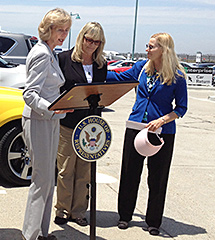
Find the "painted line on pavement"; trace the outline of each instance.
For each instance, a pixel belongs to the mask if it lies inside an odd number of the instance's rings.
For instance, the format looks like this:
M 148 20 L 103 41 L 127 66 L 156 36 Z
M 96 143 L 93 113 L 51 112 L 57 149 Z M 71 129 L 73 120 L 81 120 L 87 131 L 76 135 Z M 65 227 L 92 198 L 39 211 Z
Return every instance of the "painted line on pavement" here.
M 99 173 L 97 173 L 96 176 L 96 182 L 99 183 L 112 183 L 117 182 L 117 179 L 111 176 L 105 174 Z
M 6 190 L 0 190 L 0 194 L 7 194 Z
M 203 98 L 205 99 L 201 98 L 200 98 L 189 96 L 190 100 L 191 99 L 202 101 L 210 102 L 215 103 L 215 101 L 210 100 L 209 98 L 207 99 Z

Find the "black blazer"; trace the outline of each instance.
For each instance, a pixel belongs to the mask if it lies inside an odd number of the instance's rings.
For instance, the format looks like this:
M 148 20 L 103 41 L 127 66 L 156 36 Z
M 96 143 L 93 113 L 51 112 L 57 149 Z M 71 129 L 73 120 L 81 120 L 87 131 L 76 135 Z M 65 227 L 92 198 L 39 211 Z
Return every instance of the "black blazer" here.
M 58 55 L 59 59 L 59 64 L 62 71 L 66 80 L 65 84 L 61 87 L 61 92 L 68 90 L 76 83 L 87 83 L 87 81 L 82 64 L 82 63 L 75 62 L 71 60 L 71 56 L 73 49 L 63 52 Z M 74 129 L 78 122 L 90 115 L 89 110 L 76 110 L 72 113 L 67 113 L 67 114 L 65 118 L 60 120 L 61 125 Z M 98 69 L 98 64 L 95 62 L 93 62 L 93 77 L 92 82 L 103 82 L 106 80 L 107 70 L 107 64 L 106 64 L 100 69 Z M 99 111 L 98 115 L 101 115 L 101 111 Z

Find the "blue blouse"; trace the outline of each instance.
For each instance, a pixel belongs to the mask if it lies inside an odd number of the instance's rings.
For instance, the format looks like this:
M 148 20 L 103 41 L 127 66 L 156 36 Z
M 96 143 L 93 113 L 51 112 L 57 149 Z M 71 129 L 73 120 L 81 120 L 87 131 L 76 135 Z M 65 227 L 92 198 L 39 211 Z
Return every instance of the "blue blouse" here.
M 179 117 L 183 117 L 187 110 L 187 87 L 186 80 L 180 71 L 181 76 L 177 75 L 175 81 L 171 85 L 163 84 L 161 83 L 160 78 L 155 82 L 151 90 L 152 91 L 148 91 L 147 80 L 147 75 L 144 69 L 139 79 L 139 84 L 137 90 L 136 100 L 131 113 L 129 117 L 129 120 L 138 122 L 142 122 L 146 111 L 147 113 L 147 122 L 154 120 L 163 116 L 173 111 L 175 111 Z M 143 67 L 147 61 L 139 61 L 134 64 L 132 68 L 126 71 L 119 74 L 111 71 L 108 71 L 106 80 L 109 82 L 114 81 L 137 81 L 140 73 Z M 162 133 L 167 134 L 175 134 L 176 129 L 175 121 L 170 122 L 162 126 Z

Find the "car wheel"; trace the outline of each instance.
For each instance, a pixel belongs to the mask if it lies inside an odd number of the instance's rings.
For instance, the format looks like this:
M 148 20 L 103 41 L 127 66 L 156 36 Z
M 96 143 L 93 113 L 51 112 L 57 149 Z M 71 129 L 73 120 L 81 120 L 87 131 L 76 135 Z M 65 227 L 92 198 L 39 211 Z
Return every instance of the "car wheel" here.
M 0 172 L 1 176 L 7 180 L 7 181 L 16 185 L 25 186 L 30 184 L 32 169 L 31 161 L 29 156 L 27 147 L 23 136 L 23 132 L 21 126 L 17 125 L 19 126 L 15 126 L 6 132 L 0 141 Z

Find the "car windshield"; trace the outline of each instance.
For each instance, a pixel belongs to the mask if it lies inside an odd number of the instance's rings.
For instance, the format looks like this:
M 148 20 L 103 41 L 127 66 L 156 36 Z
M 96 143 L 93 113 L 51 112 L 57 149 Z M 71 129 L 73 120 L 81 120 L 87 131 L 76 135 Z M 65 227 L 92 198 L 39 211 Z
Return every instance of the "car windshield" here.
M 184 67 L 188 68 L 192 68 L 197 67 L 195 65 L 191 63 L 181 62 L 179 63 Z
M 123 62 L 124 61 L 120 60 L 116 62 L 110 64 L 111 66 L 115 66 Z
M 198 66 L 204 68 L 204 67 L 207 68 L 213 67 L 214 63 L 204 63 L 206 64 L 203 63 L 201 64 L 195 64 Z

